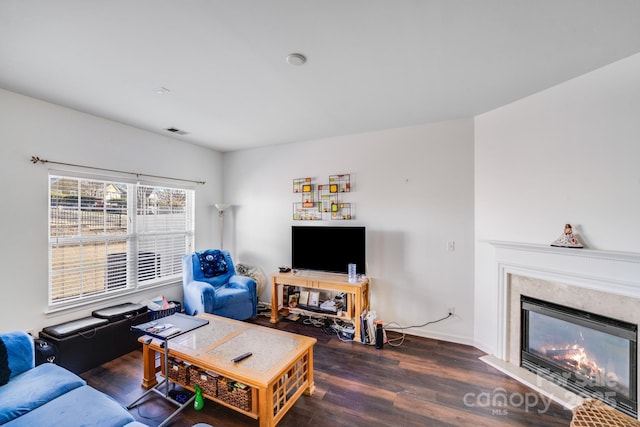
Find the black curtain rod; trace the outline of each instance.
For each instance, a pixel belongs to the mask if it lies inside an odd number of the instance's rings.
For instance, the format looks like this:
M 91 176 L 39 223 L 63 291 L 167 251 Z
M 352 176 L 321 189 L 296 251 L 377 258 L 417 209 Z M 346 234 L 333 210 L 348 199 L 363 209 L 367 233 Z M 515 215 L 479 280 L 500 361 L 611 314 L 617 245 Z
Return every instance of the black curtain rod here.
M 205 181 L 201 181 L 169 177 L 163 176 L 123 171 L 112 169 L 103 168 L 60 162 L 41 159 L 37 156 L 32 156 L 30 161 L 34 164 L 41 163 L 48 163 L 69 166 L 112 172 L 134 175 L 137 177 L 141 176 L 164 179 L 202 184 L 205 184 Z

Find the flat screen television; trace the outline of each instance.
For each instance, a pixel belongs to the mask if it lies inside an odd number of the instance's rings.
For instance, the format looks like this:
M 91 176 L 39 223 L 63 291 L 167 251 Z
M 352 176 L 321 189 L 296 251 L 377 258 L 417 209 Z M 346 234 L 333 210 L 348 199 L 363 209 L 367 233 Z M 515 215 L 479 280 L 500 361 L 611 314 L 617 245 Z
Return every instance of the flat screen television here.
M 366 260 L 366 238 L 365 227 L 361 226 L 292 226 L 292 269 L 315 270 L 328 272 L 347 273 L 349 263 L 356 264 L 356 274 L 366 274 L 365 268 Z

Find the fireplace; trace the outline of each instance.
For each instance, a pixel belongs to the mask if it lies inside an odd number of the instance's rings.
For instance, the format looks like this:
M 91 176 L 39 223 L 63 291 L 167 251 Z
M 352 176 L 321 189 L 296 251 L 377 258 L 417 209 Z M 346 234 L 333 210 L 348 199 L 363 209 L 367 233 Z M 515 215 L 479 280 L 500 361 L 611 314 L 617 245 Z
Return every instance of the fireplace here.
M 583 397 L 592 397 L 603 401 L 636 418 L 637 412 L 637 325 L 608 317 L 521 295 L 520 299 L 521 313 L 521 338 L 520 359 L 522 367 L 559 385 Z
M 491 298 L 486 298 L 486 309 L 478 312 L 478 318 L 490 327 L 478 330 L 481 336 L 495 330 L 495 347 L 486 347 L 487 354 L 482 360 L 570 410 L 581 404 L 589 390 L 577 393 L 561 386 L 568 382 L 562 372 L 556 375 L 556 380 L 550 379 L 551 367 L 537 369 L 543 376 L 524 367 L 522 363 L 522 296 L 550 302 L 565 307 L 570 307 L 577 312 L 593 313 L 586 318 L 593 320 L 595 315 L 640 327 L 640 253 L 619 252 L 589 249 L 569 249 L 540 244 L 489 241 L 494 255 L 480 253 L 488 261 L 493 258 L 492 279 L 478 284 L 482 293 L 495 297 L 495 305 L 491 305 Z M 640 373 L 635 364 L 640 358 L 640 349 L 636 341 L 630 340 L 637 352 L 633 356 L 629 347 L 629 387 L 628 406 L 633 407 L 637 397 L 637 386 L 640 382 Z M 613 372 L 606 362 L 597 360 L 598 366 L 605 366 L 607 372 Z M 552 329 L 533 326 L 536 332 Z M 626 373 L 621 371 L 615 375 L 627 377 Z M 495 320 L 494 325 L 487 320 Z M 557 324 L 552 330 L 559 329 Z M 528 344 L 536 344 L 530 340 Z

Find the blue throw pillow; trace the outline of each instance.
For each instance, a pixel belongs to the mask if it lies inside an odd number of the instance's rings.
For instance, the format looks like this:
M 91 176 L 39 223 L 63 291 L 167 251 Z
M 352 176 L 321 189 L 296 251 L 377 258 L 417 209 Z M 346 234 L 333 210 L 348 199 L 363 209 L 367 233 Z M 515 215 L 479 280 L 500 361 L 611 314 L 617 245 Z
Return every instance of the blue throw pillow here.
M 228 267 L 226 262 L 224 256 L 220 250 L 206 250 L 198 254 L 199 258 L 200 264 L 201 269 L 205 278 L 209 278 L 219 276 L 228 273 Z
M 9 367 L 8 358 L 8 354 L 6 346 L 1 337 L 0 340 L 0 386 L 7 384 L 9 380 L 11 375 L 11 371 Z

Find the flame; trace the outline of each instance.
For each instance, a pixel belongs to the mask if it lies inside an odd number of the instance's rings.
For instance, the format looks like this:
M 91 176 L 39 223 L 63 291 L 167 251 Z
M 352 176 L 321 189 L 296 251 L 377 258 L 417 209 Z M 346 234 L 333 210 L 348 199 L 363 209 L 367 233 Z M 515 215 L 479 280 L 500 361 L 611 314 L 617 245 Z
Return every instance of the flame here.
M 597 378 L 601 377 L 603 373 L 603 369 L 599 367 L 595 360 L 588 355 L 584 347 L 577 344 L 569 344 L 562 347 L 549 347 L 545 349 L 545 353 L 553 360 L 561 363 L 571 370 L 575 372 L 591 378 Z
M 580 330 L 580 339 L 572 344 L 566 344 L 549 343 L 538 348 L 536 351 L 539 355 L 554 363 L 568 373 L 569 371 L 577 377 L 577 381 L 586 382 L 585 384 L 601 386 L 620 392 L 628 396 L 629 394 L 629 388 L 628 384 L 621 383 L 619 378 L 615 371 L 607 372 L 607 368 L 599 366 L 595 358 L 588 352 L 588 348 L 579 344 L 584 339 Z
M 590 361 L 585 351 L 584 347 L 579 346 L 575 344 L 570 348 L 577 351 L 570 358 L 576 362 L 579 369 L 582 369 L 586 367 L 592 367 L 598 369 L 596 361 Z

